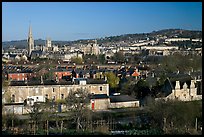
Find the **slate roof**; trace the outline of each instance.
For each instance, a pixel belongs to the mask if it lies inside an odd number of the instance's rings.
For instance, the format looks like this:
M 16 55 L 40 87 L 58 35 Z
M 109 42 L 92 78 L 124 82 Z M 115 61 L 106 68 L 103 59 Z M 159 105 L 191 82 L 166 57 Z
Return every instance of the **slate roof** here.
M 71 81 L 61 81 L 58 83 L 57 84 L 54 80 L 50 81 L 52 80 L 47 80 L 43 81 L 43 84 L 40 83 L 40 80 L 37 80 L 33 81 L 28 81 L 26 85 L 25 81 L 11 81 L 10 85 L 13 86 L 27 86 L 42 85 L 73 85 Z
M 31 57 L 33 57 L 45 55 L 45 52 L 44 52 L 40 50 L 33 50 L 31 53 Z
M 120 102 L 125 102 L 134 101 L 138 101 L 138 100 L 130 96 L 126 95 L 115 95 L 113 96 L 109 96 L 110 100 L 111 103 Z
M 18 54 L 9 54 L 9 58 L 15 58 L 17 55 Z
M 105 99 L 110 98 L 106 95 L 108 94 L 93 94 L 95 95 L 90 95 L 90 99 Z
M 101 79 L 87 79 L 87 84 L 107 84 L 107 82 L 105 80 Z

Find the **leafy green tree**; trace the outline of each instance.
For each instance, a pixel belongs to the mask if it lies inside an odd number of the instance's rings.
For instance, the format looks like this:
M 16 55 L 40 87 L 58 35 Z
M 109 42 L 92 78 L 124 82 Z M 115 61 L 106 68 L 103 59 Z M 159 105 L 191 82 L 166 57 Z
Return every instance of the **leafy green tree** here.
M 83 60 L 82 58 L 78 57 L 72 57 L 71 60 L 71 62 L 73 62 L 77 64 L 82 64 Z
M 85 55 L 84 54 L 83 58 L 86 64 L 89 64 L 98 63 L 98 57 L 97 56 L 93 54 L 94 55 L 87 55 L 89 54 Z
M 117 88 L 119 83 L 119 79 L 113 72 L 109 72 L 105 74 L 107 78 L 107 82 L 110 86 L 110 88 Z
M 98 54 L 98 59 L 99 63 L 104 64 L 106 63 L 105 54 L 100 54 L 99 56 Z
M 130 79 L 131 80 L 129 80 L 121 85 L 120 93 L 123 94 L 134 96 L 135 96 L 135 93 L 133 89 L 134 89 L 135 83 L 135 82 Z
M 116 52 L 112 58 L 115 62 L 121 63 L 125 61 L 125 57 L 121 51 L 117 52 Z
M 140 79 L 134 87 L 134 93 L 135 91 L 136 98 L 141 99 L 142 99 L 146 96 L 150 94 L 150 90 L 148 84 L 145 80 L 141 79 L 141 81 Z

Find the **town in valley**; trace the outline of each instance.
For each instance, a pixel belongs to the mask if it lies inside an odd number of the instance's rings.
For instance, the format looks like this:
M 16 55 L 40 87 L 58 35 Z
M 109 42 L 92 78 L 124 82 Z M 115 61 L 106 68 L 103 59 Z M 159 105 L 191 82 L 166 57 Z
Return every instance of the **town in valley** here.
M 138 135 L 202 135 L 202 31 L 197 30 L 177 29 L 163 29 L 146 33 L 123 34 L 119 35 L 95 38 L 72 40 L 54 40 L 51 35 L 41 39 L 35 39 L 35 29 L 33 29 L 34 24 L 31 22 L 27 27 L 26 40 L 2 41 L 2 134 L 29 135 Z

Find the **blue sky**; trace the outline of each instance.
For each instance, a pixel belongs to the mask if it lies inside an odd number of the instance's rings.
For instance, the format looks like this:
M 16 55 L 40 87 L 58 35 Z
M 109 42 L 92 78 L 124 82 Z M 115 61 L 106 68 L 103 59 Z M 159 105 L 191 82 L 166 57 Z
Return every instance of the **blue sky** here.
M 34 39 L 45 39 L 49 37 L 53 40 L 72 40 L 92 38 L 97 38 L 116 35 L 151 32 L 155 30 L 174 28 L 178 28 L 192 30 L 202 30 L 202 2 L 58 2 L 60 3 L 54 2 L 2 2 L 2 40 L 5 41 L 26 39 L 28 34 L 29 22 L 31 23 Z

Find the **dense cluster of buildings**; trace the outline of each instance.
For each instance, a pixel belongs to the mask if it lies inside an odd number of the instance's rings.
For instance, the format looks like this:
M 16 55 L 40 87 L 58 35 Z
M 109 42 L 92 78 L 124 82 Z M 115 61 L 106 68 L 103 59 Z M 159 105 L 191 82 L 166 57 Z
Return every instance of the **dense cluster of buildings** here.
M 105 54 L 106 60 L 110 60 L 111 57 L 117 52 L 121 51 L 124 55 L 131 54 L 131 55 L 136 54 L 140 54 L 144 52 L 148 55 L 153 56 L 165 56 L 172 55 L 176 53 L 180 53 L 184 55 L 193 54 L 199 55 L 202 56 L 202 48 L 196 48 L 192 49 L 190 48 L 182 49 L 178 46 L 177 45 L 173 45 L 172 42 L 183 42 L 187 41 L 196 42 L 201 42 L 202 44 L 202 39 L 196 38 L 193 39 L 189 38 L 177 38 L 179 37 L 172 38 L 157 36 L 159 37 L 155 40 L 151 40 L 148 38 L 143 39 L 133 42 L 128 42 L 122 41 L 114 43 L 99 44 L 98 45 L 97 40 L 91 41 L 90 39 L 89 43 L 85 44 L 79 43 L 81 42 L 71 45 L 56 45 L 52 44 L 51 38 L 47 38 L 47 39 L 44 45 L 34 45 L 34 40 L 32 34 L 32 30 L 30 26 L 29 31 L 29 33 L 27 41 L 28 45 L 27 49 L 17 49 L 13 48 L 9 49 L 9 53 L 7 52 L 2 54 L 2 58 L 5 60 L 28 60 L 28 58 L 34 58 L 38 57 L 41 58 L 60 59 L 68 62 L 73 58 L 77 57 L 78 58 L 83 58 L 83 55 L 89 54 L 90 55 L 94 55 Z M 159 42 L 162 40 L 164 42 Z
M 147 66 L 141 65 L 135 66 L 121 66 L 118 68 L 102 68 L 98 67 L 94 68 L 78 68 L 75 66 L 56 66 L 56 68 L 39 68 L 38 66 L 30 67 L 7 65 L 2 65 L 2 77 L 9 81 L 9 86 L 3 89 L 2 94 L 3 96 L 2 101 L 5 105 L 5 112 L 13 111 L 14 113 L 23 114 L 27 113 L 26 109 L 31 106 L 36 102 L 44 102 L 48 99 L 53 101 L 62 100 L 68 96 L 70 91 L 76 91 L 80 89 L 87 90 L 89 93 L 89 108 L 93 110 L 107 110 L 113 108 L 138 107 L 141 106 L 141 102 L 138 100 L 130 96 L 110 93 L 109 88 L 109 84 L 107 84 L 107 80 L 106 73 L 112 72 L 121 79 L 130 78 L 136 80 L 143 79 L 156 81 L 158 72 L 149 70 Z M 2 53 L 2 61 L 15 60 L 19 61 L 22 60 L 27 61 L 34 58 L 41 58 L 60 59 L 69 62 L 73 58 L 82 58 L 85 54 L 94 55 L 105 54 L 106 59 L 108 60 L 117 52 L 122 51 L 123 55 L 130 54 L 140 54 L 145 51 L 151 56 L 168 56 L 179 52 L 185 55 L 192 54 L 197 54 L 202 56 L 202 48 L 180 50 L 178 46 L 170 46 L 166 45 L 174 41 L 194 41 L 203 42 L 199 39 L 179 38 L 166 38 L 163 44 L 158 44 L 158 40 L 139 40 L 138 42 L 128 45 L 122 42 L 120 46 L 116 45 L 108 45 L 110 46 L 99 45 L 96 40 L 86 44 L 78 44 L 74 46 L 69 46 L 65 45 L 60 47 L 57 45 L 52 45 L 52 41 L 49 37 L 44 45 L 34 46 L 34 41 L 31 27 L 29 28 L 28 43 L 28 48 L 20 50 L 11 49 L 11 53 Z M 201 87 L 202 83 L 202 79 L 198 73 L 196 80 L 188 79 L 188 82 L 182 82 L 182 88 L 178 80 L 172 82 L 168 78 L 164 86 L 165 90 L 165 96 L 157 98 L 156 100 L 162 99 L 166 100 L 171 99 L 176 99 L 184 101 L 201 100 L 202 97 L 198 91 L 202 91 Z M 51 77 L 52 80 L 47 80 L 47 77 Z M 66 110 L 61 106 L 64 111 Z M 189 76 L 191 74 L 185 74 Z

